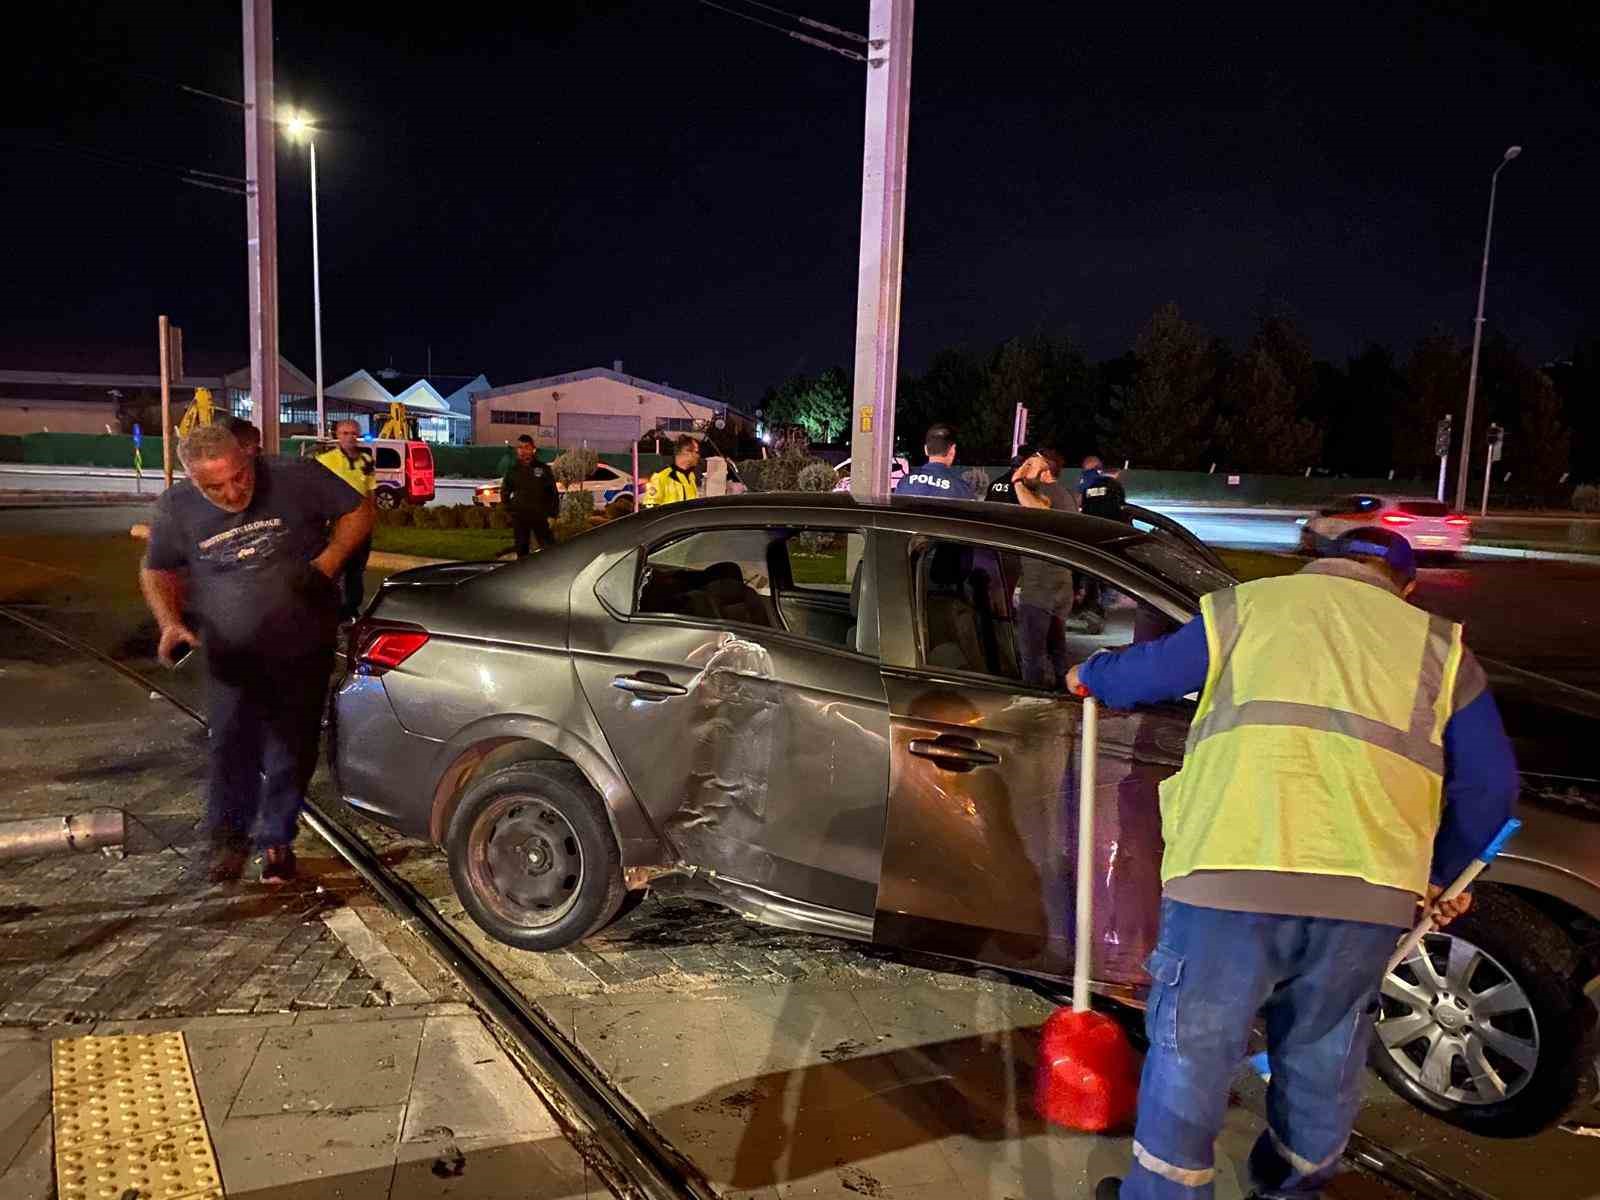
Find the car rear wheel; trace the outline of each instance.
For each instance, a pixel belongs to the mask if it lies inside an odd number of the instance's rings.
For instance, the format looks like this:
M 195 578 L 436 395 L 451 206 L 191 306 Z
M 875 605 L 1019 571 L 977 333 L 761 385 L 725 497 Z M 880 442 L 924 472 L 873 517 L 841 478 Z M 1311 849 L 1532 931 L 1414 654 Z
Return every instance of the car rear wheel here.
M 523 950 L 553 950 L 579 940 L 613 919 L 625 897 L 619 850 L 600 800 L 570 768 L 550 763 L 518 763 L 496 770 L 472 785 L 452 818 L 445 841 L 452 881 L 460 901 L 477 924 L 498 940 Z
M 376 490 L 375 501 L 377 508 L 384 510 L 394 510 L 400 507 L 402 500 L 401 492 L 397 489 L 390 487 L 381 487 Z
M 1547 1128 L 1594 1089 L 1594 1010 L 1580 987 L 1580 954 L 1568 936 L 1535 907 L 1491 885 L 1478 891 L 1472 910 L 1441 932 L 1427 936 L 1420 951 L 1384 978 L 1370 1056 L 1372 1068 L 1401 1096 L 1446 1121 L 1484 1136 L 1523 1137 Z

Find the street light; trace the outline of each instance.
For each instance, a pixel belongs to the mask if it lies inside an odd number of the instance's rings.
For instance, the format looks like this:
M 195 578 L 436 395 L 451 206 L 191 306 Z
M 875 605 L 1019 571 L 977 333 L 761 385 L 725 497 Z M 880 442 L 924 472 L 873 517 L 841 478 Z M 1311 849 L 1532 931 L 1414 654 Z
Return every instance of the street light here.
M 319 241 L 318 234 L 315 136 L 317 131 L 310 118 L 305 113 L 292 113 L 285 124 L 291 140 L 305 142 L 309 149 L 312 249 L 313 258 L 314 331 L 316 388 L 316 436 L 321 437 L 325 432 L 325 422 L 321 333 Z
M 1477 377 L 1484 313 L 1487 273 L 1498 175 L 1508 163 L 1520 155 L 1522 148 L 1516 144 L 1506 150 L 1502 160 L 1492 174 L 1490 195 L 1480 278 L 1480 285 L 1469 376 L 1469 382 L 1458 472 L 1455 507 L 1459 511 L 1465 508 L 1466 502 L 1468 469 Z

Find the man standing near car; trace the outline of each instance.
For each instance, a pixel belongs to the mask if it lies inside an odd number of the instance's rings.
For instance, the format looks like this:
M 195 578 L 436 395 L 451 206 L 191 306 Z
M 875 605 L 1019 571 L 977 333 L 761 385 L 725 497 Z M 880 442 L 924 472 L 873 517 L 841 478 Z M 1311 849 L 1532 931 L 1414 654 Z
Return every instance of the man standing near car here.
M 957 454 L 955 430 L 947 424 L 940 423 L 929 427 L 924 440 L 924 450 L 927 461 L 904 476 L 893 492 L 898 495 L 928 496 L 954 500 L 970 500 L 976 498 L 972 489 L 954 465 Z
M 1463 645 L 1460 626 L 1405 603 L 1415 584 L 1415 559 L 1406 540 L 1381 528 L 1360 528 L 1339 539 L 1332 560 L 1204 596 L 1201 615 L 1167 638 L 1096 655 L 1069 673 L 1068 682 L 1118 709 L 1200 694 L 1181 771 L 1161 786 L 1164 850 L 1160 938 L 1146 965 L 1153 981 L 1146 1018 L 1150 1047 L 1143 1071 L 1132 1169 L 1126 1181 L 1102 1180 L 1096 1200 L 1210 1200 L 1215 1141 L 1258 1009 L 1264 1012 L 1271 1068 L 1266 1127 L 1249 1157 L 1250 1180 L 1259 1196 L 1314 1196 L 1335 1173 L 1358 1110 L 1374 1005 L 1386 959 L 1425 896 L 1431 901 L 1491 839 L 1511 813 L 1519 784 L 1512 751 L 1482 669 Z M 1468 910 L 1470 895 L 1436 907 L 1440 925 Z
M 1105 468 L 1098 466 L 1086 469 L 1080 482 L 1083 514 L 1124 523 L 1130 523 L 1125 513 L 1126 493 L 1120 481 L 1120 470 Z M 1079 608 L 1090 632 L 1099 633 L 1105 626 L 1105 603 L 1100 580 L 1091 575 L 1084 578 Z M 1098 457 L 1088 460 L 1098 464 Z
M 365 506 L 375 514 L 376 477 L 372 458 L 360 449 L 360 429 L 356 420 L 339 420 L 335 426 L 336 446 L 317 457 L 317 461 L 357 492 Z M 370 536 L 352 551 L 342 568 L 340 617 L 342 621 L 353 621 L 359 615 L 364 591 L 364 575 L 371 550 Z
M 163 494 L 157 502 L 148 551 L 140 573 L 141 588 L 159 626 L 158 656 L 170 667 L 180 645 L 200 646 L 208 668 L 207 703 L 210 749 L 207 809 L 212 848 L 211 879 L 219 882 L 240 877 L 253 833 L 265 856 L 261 879 L 272 884 L 292 878 L 295 868 L 292 846 L 299 809 L 316 763 L 322 715 L 336 644 L 339 598 L 335 580 L 348 558 L 370 536 L 374 511 L 348 486 L 317 464 L 296 460 L 268 460 L 249 455 L 224 425 L 202 425 L 183 440 L 178 452 L 188 477 Z
M 537 459 L 535 443 L 530 435 L 519 435 L 516 446 L 516 460 L 505 474 L 501 486 L 501 502 L 512 519 L 517 559 L 529 556 L 531 539 L 536 539 L 541 551 L 556 544 L 549 522 L 558 512 L 559 498 L 552 469 Z
M 643 507 L 651 508 L 698 499 L 699 491 L 695 472 L 701 458 L 699 442 L 692 435 L 682 434 L 674 443 L 674 458 L 672 464 L 650 476 L 642 502 Z
M 1033 555 L 1015 556 L 1006 553 L 1008 579 L 1014 578 L 1019 656 L 1025 684 L 1049 690 L 1062 690 L 1067 667 L 1066 624 L 1074 605 L 1074 572 Z M 1027 453 L 1013 471 L 990 487 L 988 500 L 1066 513 L 1076 512 L 1077 504 L 1070 490 L 1060 482 L 1059 473 L 1064 461 L 1058 452 L 1046 447 Z

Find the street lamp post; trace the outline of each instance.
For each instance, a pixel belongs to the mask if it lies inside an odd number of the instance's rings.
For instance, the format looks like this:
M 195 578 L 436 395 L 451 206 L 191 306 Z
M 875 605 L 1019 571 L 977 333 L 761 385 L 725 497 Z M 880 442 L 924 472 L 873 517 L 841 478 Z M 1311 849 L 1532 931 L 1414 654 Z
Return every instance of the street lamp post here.
M 315 128 L 304 114 L 297 114 L 290 119 L 288 128 L 292 138 L 305 141 L 308 145 L 310 173 L 311 233 L 312 241 L 316 409 L 316 437 L 325 436 L 326 426 L 324 403 L 320 295 L 320 274 L 315 137 Z
M 1478 367 L 1483 324 L 1487 274 L 1498 175 L 1508 163 L 1520 155 L 1522 147 L 1514 145 L 1506 150 L 1502 160 L 1492 174 L 1490 195 L 1480 278 L 1480 282 L 1464 422 L 1455 501 L 1455 507 L 1459 512 L 1466 506 L 1468 469 Z

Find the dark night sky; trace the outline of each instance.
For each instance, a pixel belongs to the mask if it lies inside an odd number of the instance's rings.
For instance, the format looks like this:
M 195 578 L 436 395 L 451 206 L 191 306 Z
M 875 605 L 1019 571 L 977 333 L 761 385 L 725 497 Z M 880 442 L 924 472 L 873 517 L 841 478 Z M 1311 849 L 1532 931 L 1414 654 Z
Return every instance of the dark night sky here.
M 1600 178 L 1596 20 L 1587 7 L 1481 6 L 1465 17 L 1399 4 L 1278 5 L 1220 15 L 1195 5 L 1100 6 L 922 0 L 915 33 L 902 362 L 913 371 L 945 344 L 984 346 L 1019 332 L 1070 332 L 1095 358 L 1121 353 L 1153 306 L 1170 299 L 1217 332 L 1242 340 L 1267 299 L 1296 312 L 1320 354 L 1339 358 L 1375 338 L 1405 348 L 1437 323 L 1469 337 L 1488 177 L 1506 144 L 1526 150 L 1502 175 L 1489 314 L 1535 360 L 1563 352 L 1595 324 Z M 278 98 L 318 114 L 327 376 L 363 365 L 422 370 L 430 345 L 436 373 L 486 373 L 498 383 L 623 359 L 631 372 L 701 391 L 731 385 L 746 404 L 783 374 L 850 362 L 853 341 L 863 86 L 861 66 L 687 0 L 523 4 L 515 15 L 481 5 L 277 2 Z M 239 112 L 163 85 L 162 79 L 241 94 L 239 6 L 154 3 L 48 6 L 0 118 L 0 218 L 8 258 L 0 279 L 0 363 L 48 367 L 52 346 L 145 345 L 162 310 L 184 326 L 190 348 L 245 356 L 243 200 L 182 185 L 150 162 L 242 174 Z M 280 306 L 284 353 L 312 369 L 308 203 L 303 150 L 279 142 Z M 864 31 L 866 0 L 780 0 L 785 8 Z

